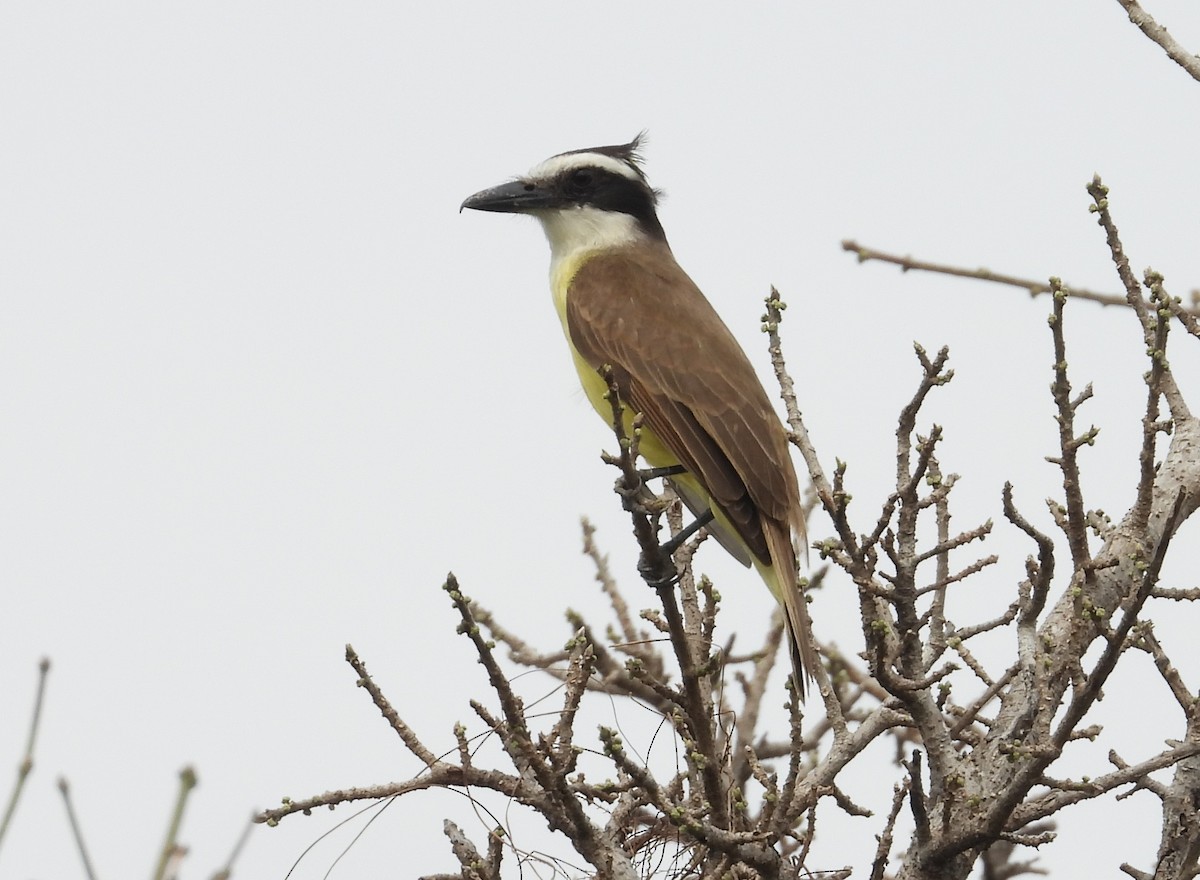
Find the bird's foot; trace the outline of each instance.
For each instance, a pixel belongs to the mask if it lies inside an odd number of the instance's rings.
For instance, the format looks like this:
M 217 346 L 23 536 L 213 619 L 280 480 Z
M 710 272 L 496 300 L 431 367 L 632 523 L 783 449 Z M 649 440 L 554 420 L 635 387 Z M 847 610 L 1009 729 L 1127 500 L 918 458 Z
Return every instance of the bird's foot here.
M 673 559 L 673 553 L 698 531 L 715 519 L 711 507 L 669 540 L 660 545 L 655 559 L 643 553 L 639 559 L 638 566 L 639 572 L 649 585 L 656 589 L 675 585 L 680 578 Z
M 686 468 L 681 465 L 676 465 L 672 466 L 641 469 L 638 471 L 640 478 L 644 481 L 648 481 L 660 478 L 666 478 L 686 473 Z
M 713 521 L 714 517 L 713 509 L 709 508 L 673 537 L 662 544 L 662 549 L 666 554 L 671 555 L 698 531 Z
M 658 552 L 652 556 L 644 553 L 639 557 L 638 564 L 639 573 L 649 586 L 655 589 L 672 588 L 678 581 L 680 576 L 677 570 L 672 557 L 664 548 L 659 548 Z
M 624 509 L 628 511 L 653 516 L 662 515 L 670 506 L 673 501 L 657 494 L 642 480 L 632 489 L 626 487 L 624 477 L 617 479 L 614 489 L 621 498 Z M 645 472 L 639 472 L 643 477 Z

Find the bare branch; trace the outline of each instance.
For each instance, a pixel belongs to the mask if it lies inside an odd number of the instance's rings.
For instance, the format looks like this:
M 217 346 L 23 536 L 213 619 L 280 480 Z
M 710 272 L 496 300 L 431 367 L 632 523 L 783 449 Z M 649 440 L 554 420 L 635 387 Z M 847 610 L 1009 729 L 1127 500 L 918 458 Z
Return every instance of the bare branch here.
M 408 725 L 403 721 L 371 677 L 364 664 L 351 645 L 347 644 L 345 650 L 345 659 L 359 676 L 357 685 L 367 691 L 375 705 L 408 749 L 430 769 L 441 761 L 420 740 Z
M 429 789 L 463 787 L 473 787 L 494 791 L 537 809 L 542 803 L 534 789 L 514 776 L 497 771 L 462 767 L 447 763 L 443 763 L 419 776 L 405 781 L 333 790 L 301 800 L 285 798 L 279 807 L 265 810 L 256 815 L 255 821 L 274 827 L 284 818 L 298 813 L 308 815 L 318 808 L 331 808 L 342 804 L 365 800 L 380 800 Z
M 974 721 L 985 706 L 993 700 L 1012 680 L 1019 667 L 1014 664 L 998 679 L 993 683 L 978 697 L 968 705 L 963 708 L 958 718 L 952 726 L 950 732 L 952 736 L 957 737 L 966 726 Z
M 1053 542 L 1044 534 L 1035 528 L 1017 511 L 1012 496 L 1013 488 L 1011 483 L 1006 483 L 1002 494 L 1003 508 L 1006 518 L 1033 539 L 1038 548 L 1038 560 L 1035 564 L 1031 557 L 1027 564 L 1029 591 L 1021 600 L 1020 624 L 1029 624 L 1032 632 L 1032 626 L 1043 611 L 1054 571 L 1054 553 Z
M 580 522 L 583 535 L 583 552 L 592 560 L 596 570 L 595 578 L 611 605 L 620 627 L 621 641 L 634 642 L 646 637 L 644 632 L 635 626 L 633 617 L 609 569 L 607 556 L 600 551 L 595 542 L 595 528 L 585 516 Z
M 1126 291 L 1126 299 L 1137 315 L 1142 326 L 1145 343 L 1152 356 L 1161 350 L 1155 345 L 1159 329 L 1160 317 L 1143 296 L 1139 285 L 1132 271 L 1115 223 L 1111 215 L 1108 196 L 1109 190 L 1097 174 L 1086 187 L 1094 202 L 1088 209 L 1096 214 L 1098 224 L 1104 229 L 1114 265 Z M 1175 403 L 1183 400 L 1172 375 L 1168 370 L 1162 370 L 1156 381 L 1171 405 L 1173 414 L 1178 422 L 1192 417 L 1185 407 L 1179 412 L 1175 412 Z M 1170 299 L 1159 289 L 1160 298 Z M 1161 275 L 1158 280 L 1161 287 Z
M 462 880 L 499 880 L 498 875 L 492 873 L 490 864 L 480 854 L 474 845 L 455 823 L 447 819 L 443 824 L 443 832 L 449 840 L 451 845 L 451 850 L 460 863 Z
M 883 880 L 893 842 L 895 825 L 909 790 L 910 781 L 907 777 L 904 782 L 894 786 L 894 792 L 890 811 L 882 833 L 878 837 L 878 844 L 869 880 Z
M 1200 742 L 1171 748 L 1134 766 L 1128 766 L 1081 783 L 1071 783 L 1055 780 L 1046 780 L 1046 784 L 1052 786 L 1052 790 L 1046 794 L 1030 799 L 1014 811 L 1009 827 L 1018 828 L 1061 811 L 1064 807 L 1100 796 L 1122 786 L 1141 781 L 1151 773 L 1173 766 L 1183 760 L 1200 754 Z
M 904 271 L 924 271 L 952 276 L 986 281 L 1025 290 L 1032 297 L 1052 293 L 1052 287 L 1045 282 L 1017 277 L 983 268 L 971 269 L 919 260 L 910 257 L 891 254 L 861 245 L 852 240 L 843 240 L 842 249 L 856 255 L 860 263 L 875 261 L 897 265 Z M 1071 293 L 1074 298 L 1095 302 L 1104 306 L 1128 306 L 1127 298 L 1116 294 L 1098 292 L 1071 286 Z M 1200 309 L 1191 309 L 1180 306 L 1180 310 L 1187 315 L 1200 315 Z
M 1155 584 L 1183 507 L 1184 496 L 1182 492 L 1177 498 L 1171 515 L 1164 527 L 1164 535 L 1143 575 L 1141 585 L 1126 607 L 1120 623 L 1109 639 L 1084 688 L 1075 694 L 1053 736 L 1053 741 L 1060 746 L 1065 743 L 1095 700 L 1099 697 L 1101 689 L 1114 668 L 1118 658 L 1125 648 L 1125 640 L 1137 620 L 1137 616 Z
M 651 801 L 668 820 L 689 835 L 713 849 L 758 870 L 765 879 L 772 880 L 779 877 L 780 863 L 779 853 L 767 844 L 764 835 L 758 832 L 731 832 L 715 825 L 712 821 L 691 811 L 673 807 L 660 786 L 648 770 L 629 760 L 620 737 L 613 730 L 601 728 L 600 736 L 606 753 L 623 772 L 635 780 L 640 788 L 646 792 Z
M 1134 868 L 1127 863 L 1122 863 L 1119 867 L 1121 871 L 1134 878 L 1134 880 L 1154 880 L 1154 875 L 1149 873 L 1143 872 Z
M 1200 600 L 1200 588 L 1179 589 L 1156 587 L 1152 592 L 1152 597 L 1161 598 L 1177 601 L 1193 601 Z
M 1141 647 L 1151 655 L 1157 668 L 1177 702 L 1183 710 L 1186 716 L 1190 717 L 1196 710 L 1196 701 L 1191 690 L 1184 683 L 1178 670 L 1170 660 L 1155 636 L 1152 623 L 1143 619 L 1138 623 L 1136 645 Z
M 784 622 L 782 608 L 776 607 L 772 617 L 772 624 L 755 661 L 752 675 L 748 678 L 740 673 L 735 677 L 742 689 L 743 697 L 742 711 L 737 716 L 734 727 L 736 738 L 732 771 L 734 781 L 740 786 L 744 786 L 752 771 L 755 758 L 752 746 L 766 689 L 769 674 L 774 665 L 776 656 L 783 637 Z
M 1147 353 L 1152 359 L 1152 375 L 1145 378 L 1148 388 L 1152 393 L 1161 394 L 1167 401 L 1173 419 L 1190 419 L 1191 414 L 1171 371 L 1166 355 L 1166 342 L 1172 315 L 1177 315 L 1191 334 L 1200 338 L 1200 324 L 1194 316 L 1185 316 L 1179 309 L 1179 301 L 1166 290 L 1162 274 L 1147 268 L 1144 273 L 1144 286 L 1150 291 L 1150 303 L 1155 309 L 1149 329 L 1153 330 L 1153 345 L 1148 347 Z M 1156 433 L 1170 431 L 1170 424 L 1157 422 L 1157 410 L 1155 418 L 1147 421 Z
M 995 553 L 977 560 L 954 574 L 942 576 L 939 571 L 939 579 L 931 584 L 917 589 L 917 596 L 932 592 L 943 594 L 942 601 L 938 603 L 938 612 L 944 604 L 944 593 L 947 587 L 965 580 L 999 561 L 999 557 Z M 938 545 L 941 549 L 939 556 L 945 555 L 952 546 L 957 546 L 979 538 L 983 533 L 979 535 L 969 535 L 965 533 L 953 544 L 947 542 Z
M 1151 40 L 1162 48 L 1166 54 L 1196 80 L 1200 82 L 1200 58 L 1189 52 L 1176 41 L 1163 26 L 1158 24 L 1152 16 L 1141 7 L 1137 0 L 1117 0 L 1126 11 L 1130 20 L 1134 24 Z
M 1068 376 L 1063 326 L 1064 308 L 1068 292 L 1057 277 L 1050 280 L 1053 292 L 1054 306 L 1051 322 L 1055 358 L 1054 368 L 1055 380 L 1050 388 L 1058 411 L 1057 418 L 1059 429 L 1061 457 L 1056 460 L 1063 475 L 1063 486 L 1066 500 L 1067 526 L 1065 530 L 1076 571 L 1087 573 L 1091 558 L 1087 540 L 1086 512 L 1083 503 L 1079 469 L 1076 454 L 1080 443 L 1075 434 L 1074 419 L 1076 409 L 1090 394 L 1090 387 L 1075 400 L 1071 400 L 1071 386 Z M 1085 436 L 1094 437 L 1094 429 Z
M 1013 832 L 1004 832 L 998 841 L 986 849 L 981 855 L 982 871 L 982 880 L 1006 880 L 1027 874 L 1045 875 L 1049 872 L 1036 865 L 1036 859 L 1016 860 L 1014 855 L 1018 846 L 1037 847 L 1053 838 L 1054 825 L 1051 821 L 1028 825 L 1020 834 Z
M 1156 876 L 1167 878 L 1188 878 L 1196 876 L 1197 861 L 1200 856 L 1200 706 L 1193 705 L 1188 717 L 1186 742 L 1179 749 L 1191 747 L 1196 750 L 1193 755 L 1180 760 L 1175 769 L 1175 776 L 1163 795 L 1163 832 L 1158 853 Z

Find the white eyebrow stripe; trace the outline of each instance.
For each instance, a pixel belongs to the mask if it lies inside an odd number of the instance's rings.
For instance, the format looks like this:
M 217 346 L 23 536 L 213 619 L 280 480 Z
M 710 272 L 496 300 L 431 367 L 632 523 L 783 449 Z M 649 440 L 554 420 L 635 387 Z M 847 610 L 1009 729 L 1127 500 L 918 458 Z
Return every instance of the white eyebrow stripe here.
M 584 152 L 564 154 L 552 157 L 535 166 L 528 175 L 529 179 L 538 180 L 552 178 L 569 169 L 584 167 L 598 167 L 638 182 L 644 181 L 637 171 L 625 162 L 601 153 Z

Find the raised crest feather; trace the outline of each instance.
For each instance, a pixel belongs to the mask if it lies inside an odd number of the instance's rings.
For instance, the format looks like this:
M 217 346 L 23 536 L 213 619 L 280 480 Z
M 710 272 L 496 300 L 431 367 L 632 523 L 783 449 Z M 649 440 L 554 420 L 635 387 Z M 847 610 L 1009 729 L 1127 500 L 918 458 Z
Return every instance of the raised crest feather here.
M 643 182 L 649 183 L 642 166 L 644 161 L 641 151 L 648 141 L 648 134 L 646 130 L 642 130 L 629 142 L 625 144 L 600 146 L 579 149 L 563 152 L 554 157 L 592 153 L 606 156 L 622 162 L 635 172 Z

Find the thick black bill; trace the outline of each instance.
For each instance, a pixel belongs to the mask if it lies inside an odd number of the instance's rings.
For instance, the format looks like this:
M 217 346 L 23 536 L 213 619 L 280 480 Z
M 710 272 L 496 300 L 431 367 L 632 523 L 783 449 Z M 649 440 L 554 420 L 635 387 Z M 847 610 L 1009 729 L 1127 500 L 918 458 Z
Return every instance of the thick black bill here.
M 467 209 L 496 212 L 515 213 L 522 213 L 555 207 L 561 204 L 561 197 L 542 187 L 530 182 L 518 180 L 478 192 L 468 197 L 460 206 L 460 210 Z

